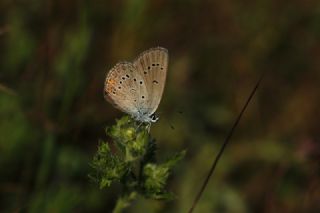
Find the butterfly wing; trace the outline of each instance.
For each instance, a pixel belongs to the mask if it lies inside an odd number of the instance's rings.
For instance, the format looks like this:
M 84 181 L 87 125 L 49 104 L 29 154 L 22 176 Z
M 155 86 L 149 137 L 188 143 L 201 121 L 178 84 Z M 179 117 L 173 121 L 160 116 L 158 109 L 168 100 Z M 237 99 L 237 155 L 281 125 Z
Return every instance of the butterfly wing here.
M 143 80 L 146 90 L 146 94 L 140 93 L 142 94 L 139 100 L 139 105 L 145 106 L 145 111 L 150 115 L 156 111 L 161 100 L 165 85 L 167 71 L 168 65 L 168 53 L 167 49 L 160 47 L 152 48 L 141 53 L 133 63 L 134 66 L 139 74 Z M 145 97 L 142 99 L 142 95 Z
M 120 62 L 113 67 L 108 73 L 105 81 L 104 92 L 104 96 L 106 100 L 122 111 L 135 116 L 138 112 L 138 108 L 140 99 L 138 99 L 140 94 L 146 94 L 146 88 L 144 84 L 140 84 L 143 80 L 132 63 L 128 62 Z

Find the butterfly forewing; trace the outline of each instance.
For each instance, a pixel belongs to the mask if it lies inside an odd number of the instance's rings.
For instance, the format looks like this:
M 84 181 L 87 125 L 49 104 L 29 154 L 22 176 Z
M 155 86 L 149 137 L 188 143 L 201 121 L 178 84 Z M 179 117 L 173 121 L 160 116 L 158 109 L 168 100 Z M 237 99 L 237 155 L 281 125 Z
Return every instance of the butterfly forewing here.
M 142 93 L 138 100 L 139 106 L 144 106 L 149 115 L 153 114 L 157 109 L 161 99 L 164 89 L 168 64 L 168 52 L 165 48 L 157 47 L 158 48 L 153 48 L 146 51 L 139 55 L 137 59 L 133 63 L 137 71 L 142 78 L 145 85 L 146 90 L 146 94 Z
M 138 101 L 139 94 L 143 94 L 147 93 L 146 88 L 144 84 L 139 84 L 144 80 L 139 74 L 133 64 L 129 62 L 120 62 L 113 67 L 108 73 L 105 81 L 104 94 L 105 98 L 117 108 L 129 114 L 134 115 L 138 112 L 138 105 L 139 99 Z

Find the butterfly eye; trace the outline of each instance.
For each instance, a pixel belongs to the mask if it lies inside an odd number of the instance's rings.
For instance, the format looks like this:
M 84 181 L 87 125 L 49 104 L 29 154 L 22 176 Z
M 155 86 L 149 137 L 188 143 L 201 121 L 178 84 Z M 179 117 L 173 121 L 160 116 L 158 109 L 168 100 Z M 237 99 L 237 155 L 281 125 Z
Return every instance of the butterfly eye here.
M 149 116 L 153 122 L 156 122 L 159 118 L 154 114 L 153 114 Z

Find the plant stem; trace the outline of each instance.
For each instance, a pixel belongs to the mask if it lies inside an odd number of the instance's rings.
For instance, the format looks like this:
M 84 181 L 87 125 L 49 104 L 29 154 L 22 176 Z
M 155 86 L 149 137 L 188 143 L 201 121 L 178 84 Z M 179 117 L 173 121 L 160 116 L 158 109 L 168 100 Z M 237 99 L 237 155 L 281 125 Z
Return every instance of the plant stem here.
M 117 201 L 114 210 L 113 208 L 113 213 L 119 213 L 123 212 L 123 210 L 129 206 L 133 200 L 137 197 L 137 193 L 135 192 L 131 192 L 130 194 L 122 196 L 123 197 L 119 197 Z

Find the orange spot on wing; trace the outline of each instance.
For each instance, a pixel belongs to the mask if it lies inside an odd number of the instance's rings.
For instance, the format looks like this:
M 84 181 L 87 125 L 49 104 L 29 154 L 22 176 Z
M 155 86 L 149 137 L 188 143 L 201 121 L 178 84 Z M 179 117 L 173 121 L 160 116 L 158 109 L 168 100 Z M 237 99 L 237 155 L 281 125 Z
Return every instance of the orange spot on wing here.
M 113 85 L 115 84 L 115 80 L 113 79 L 108 79 L 107 82 L 108 84 Z
M 115 88 L 116 82 L 114 79 L 107 79 L 107 90 L 109 94 L 113 92 L 114 88 Z

